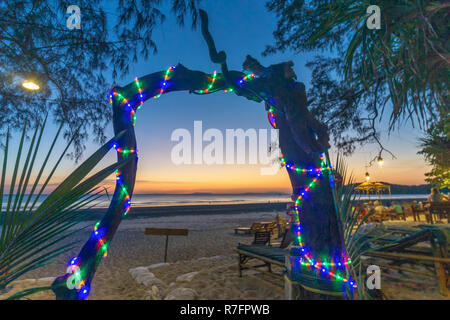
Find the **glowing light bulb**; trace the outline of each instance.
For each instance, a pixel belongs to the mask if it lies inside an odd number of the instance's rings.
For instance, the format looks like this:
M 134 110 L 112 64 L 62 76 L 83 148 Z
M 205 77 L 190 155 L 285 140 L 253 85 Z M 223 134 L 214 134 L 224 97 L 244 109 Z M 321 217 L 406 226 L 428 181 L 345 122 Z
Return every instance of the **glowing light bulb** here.
M 380 155 L 377 159 L 377 161 L 380 167 L 383 165 L 384 161 L 382 157 Z
M 33 82 L 28 80 L 27 82 L 27 80 L 23 82 L 22 86 L 27 89 L 30 90 L 31 90 L 35 91 L 40 89 L 39 85 L 37 85 L 37 84 Z

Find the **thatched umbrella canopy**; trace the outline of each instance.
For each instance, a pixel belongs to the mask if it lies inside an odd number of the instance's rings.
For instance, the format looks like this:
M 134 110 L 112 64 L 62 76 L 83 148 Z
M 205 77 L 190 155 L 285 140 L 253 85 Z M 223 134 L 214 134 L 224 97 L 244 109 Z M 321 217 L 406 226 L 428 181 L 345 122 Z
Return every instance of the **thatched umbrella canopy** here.
M 360 184 L 356 187 L 355 186 L 355 191 L 360 192 L 364 194 L 365 193 L 368 195 L 373 194 L 377 194 L 379 195 L 386 191 L 390 194 L 391 194 L 390 185 L 386 183 L 380 182 L 369 182 L 367 181 Z

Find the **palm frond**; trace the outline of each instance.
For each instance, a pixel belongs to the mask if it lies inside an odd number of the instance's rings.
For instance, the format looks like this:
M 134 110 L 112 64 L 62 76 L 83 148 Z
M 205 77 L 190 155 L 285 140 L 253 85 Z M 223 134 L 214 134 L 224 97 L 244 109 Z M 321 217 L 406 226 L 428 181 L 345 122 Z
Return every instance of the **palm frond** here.
M 365 290 L 364 277 L 362 273 L 362 264 L 361 257 L 366 251 L 370 249 L 374 238 L 370 237 L 368 233 L 360 232 L 364 225 L 367 221 L 371 214 L 362 216 L 362 211 L 356 204 L 358 199 L 354 192 L 354 180 L 353 175 L 348 173 L 348 166 L 342 156 L 338 154 L 335 167 L 336 173 L 342 178 L 342 183 L 337 186 L 335 191 L 336 203 L 338 209 L 338 213 L 342 223 L 344 238 L 344 243 L 348 258 L 350 258 L 352 262 L 350 266 L 350 272 L 352 276 L 358 284 L 358 295 L 360 299 L 369 298 Z
M 17 152 L 13 161 L 14 166 L 11 176 L 7 181 L 8 154 L 10 147 L 10 140 L 9 131 L 6 137 L 0 184 L 0 206 L 1 210 L 0 219 L 1 228 L 0 233 L 0 291 L 6 288 L 9 284 L 30 271 L 54 262 L 56 258 L 74 247 L 77 243 L 70 240 L 73 235 L 83 229 L 77 225 L 86 219 L 90 208 L 92 208 L 103 193 L 98 184 L 135 157 L 131 157 L 108 166 L 90 176 L 90 172 L 94 169 L 124 132 L 120 133 L 101 147 L 68 176 L 49 194 L 39 203 L 40 199 L 44 197 L 46 189 L 73 141 L 73 137 L 68 142 L 47 175 L 45 176 L 44 172 L 54 155 L 54 148 L 61 131 L 62 123 L 41 164 L 37 160 L 37 155 L 42 154 L 41 145 L 45 124 L 45 119 L 43 124 L 37 126 L 32 133 L 29 145 L 26 147 L 27 126 L 23 128 Z M 24 290 L 8 298 L 17 299 L 48 288 L 43 287 Z M 9 192 L 5 194 L 6 181 L 10 183 Z M 32 181 L 33 171 L 37 171 L 36 178 Z

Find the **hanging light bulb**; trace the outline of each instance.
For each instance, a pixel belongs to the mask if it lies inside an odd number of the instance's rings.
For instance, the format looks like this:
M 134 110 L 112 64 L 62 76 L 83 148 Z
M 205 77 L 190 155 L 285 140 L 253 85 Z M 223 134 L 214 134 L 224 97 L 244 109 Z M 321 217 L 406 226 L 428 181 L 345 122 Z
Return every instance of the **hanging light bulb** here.
M 367 173 L 366 171 L 365 176 L 366 181 L 369 181 L 370 180 L 370 176 L 368 172 Z
M 29 90 L 34 90 L 32 91 L 38 90 L 40 89 L 39 85 L 38 85 L 34 82 L 30 80 L 26 80 L 28 81 L 24 81 L 22 84 L 23 87 Z
M 382 155 L 378 156 L 377 161 L 380 167 L 383 165 L 384 161 L 382 157 L 380 156 Z

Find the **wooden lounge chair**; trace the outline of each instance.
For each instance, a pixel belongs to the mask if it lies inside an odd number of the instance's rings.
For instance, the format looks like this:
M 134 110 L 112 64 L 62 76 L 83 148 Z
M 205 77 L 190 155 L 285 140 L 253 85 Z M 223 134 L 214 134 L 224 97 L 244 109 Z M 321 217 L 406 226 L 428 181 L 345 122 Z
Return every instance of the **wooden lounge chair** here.
M 291 241 L 291 231 L 286 229 L 279 247 L 263 245 L 262 236 L 258 233 L 255 234 L 255 239 L 252 245 L 239 244 L 235 250 L 238 254 L 239 277 L 242 277 L 242 270 L 250 269 L 282 279 L 283 278 L 283 274 L 275 273 L 272 270 L 272 265 L 276 265 L 282 267 L 284 273 L 285 261 L 285 256 L 289 254 L 289 250 L 287 248 Z M 262 261 L 262 264 L 256 265 L 251 265 L 250 262 L 255 260 Z M 270 237 L 270 233 L 266 232 L 266 238 Z M 262 269 L 267 267 L 267 271 Z
M 241 232 L 245 234 L 249 234 L 254 233 L 258 231 L 264 231 L 264 225 L 259 222 L 254 222 L 251 227 L 238 227 L 234 229 L 236 235 L 239 232 Z
M 391 269 L 437 278 L 439 282 L 440 291 L 442 295 L 448 296 L 448 286 L 450 271 L 449 244 L 450 228 L 439 228 L 428 225 L 422 225 L 421 230 L 415 231 L 411 228 L 387 228 L 387 231 L 391 231 L 390 235 L 385 237 L 377 238 L 373 241 L 380 246 L 377 249 L 368 251 L 363 254 L 370 258 L 364 263 L 369 264 L 374 264 L 384 269 Z M 428 271 L 419 270 L 412 268 L 403 266 L 404 264 L 419 265 L 426 268 Z M 420 247 L 415 245 L 425 242 L 431 243 L 429 247 Z M 373 261 L 373 257 L 389 261 L 385 263 L 378 261 Z
M 283 236 L 285 232 L 289 227 L 289 223 L 287 219 L 286 219 L 279 213 L 278 212 L 276 219 L 276 226 L 278 234 L 277 234 L 279 238 Z
M 270 247 L 271 233 L 270 231 L 257 231 L 256 233 L 255 231 L 254 239 L 252 243 L 252 245 L 269 245 Z
M 266 225 L 266 230 L 264 231 L 270 232 L 272 238 L 275 237 L 276 233 L 278 236 L 277 232 L 278 230 L 277 226 L 277 222 L 276 221 L 272 221 L 270 224 Z
M 251 227 L 238 227 L 234 229 L 236 235 L 238 232 L 242 232 L 245 234 L 253 234 L 257 232 L 270 232 L 272 236 L 274 235 L 277 229 L 277 223 L 276 221 L 273 221 L 269 222 L 254 222 Z

